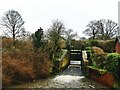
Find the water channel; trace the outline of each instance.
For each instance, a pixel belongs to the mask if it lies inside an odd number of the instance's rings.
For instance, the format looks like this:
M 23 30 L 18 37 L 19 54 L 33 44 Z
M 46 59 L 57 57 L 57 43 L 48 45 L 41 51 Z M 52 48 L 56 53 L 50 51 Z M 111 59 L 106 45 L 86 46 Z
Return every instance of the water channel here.
M 82 88 L 87 89 L 89 88 L 97 90 L 101 90 L 106 89 L 104 90 L 109 90 L 109 88 L 98 83 L 94 81 L 84 77 L 79 66 L 76 66 L 72 65 L 70 66 L 61 73 L 58 75 L 52 78 L 45 79 L 36 81 L 22 85 L 19 85 L 14 88 Z

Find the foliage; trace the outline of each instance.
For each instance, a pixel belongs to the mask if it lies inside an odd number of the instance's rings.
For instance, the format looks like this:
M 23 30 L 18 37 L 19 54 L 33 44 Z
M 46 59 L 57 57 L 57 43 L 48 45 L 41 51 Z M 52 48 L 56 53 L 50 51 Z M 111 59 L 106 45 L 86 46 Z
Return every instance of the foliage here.
M 24 26 L 23 28 L 24 22 L 21 16 L 18 12 L 19 11 L 12 10 L 10 10 L 5 13 L 5 14 L 2 18 L 1 25 L 6 28 L 3 32 L 5 33 L 5 35 L 10 37 L 11 36 L 14 38 L 12 39 L 16 39 L 16 37 L 24 36 L 26 32 L 25 31 Z
M 92 47 L 93 57 L 92 62 L 93 60 L 93 66 L 97 67 L 98 68 L 104 69 L 106 66 L 106 55 L 102 49 L 98 47 Z
M 91 46 L 95 46 L 99 47 L 98 42 L 97 40 L 91 40 L 90 43 L 91 41 Z
M 83 41 L 83 49 L 85 49 L 87 47 L 91 47 L 91 43 L 90 40 L 87 40 Z
M 34 57 L 33 64 L 34 71 L 38 79 L 39 78 L 45 78 L 49 77 L 52 70 L 51 69 L 51 64 L 52 66 L 50 59 L 49 60 L 49 55 L 48 54 L 43 52 L 39 50 L 38 53 L 34 53 Z
M 99 48 L 100 47 L 93 46 L 92 48 L 92 52 L 97 55 L 104 54 L 104 53 L 103 49 Z
M 60 44 L 59 44 L 61 49 L 66 49 L 67 48 L 67 44 L 65 39 L 63 38 L 64 39 L 61 38 Z
M 30 42 L 26 42 L 18 41 L 19 40 L 13 41 L 13 40 L 9 38 L 10 39 L 5 38 L 1 40 L 4 42 L 2 42 L 3 46 L 3 54 L 5 54 L 11 57 L 12 58 L 17 58 L 23 60 L 28 60 L 28 57 L 30 61 L 33 57 L 32 56 L 33 53 L 32 50 L 32 44 Z M 13 42 L 15 42 L 15 43 L 13 46 Z
M 95 66 L 99 68 L 103 69 L 107 66 L 106 61 L 106 54 L 103 54 L 99 55 L 94 55 L 94 57 L 93 62 L 94 60 L 96 65 Z
M 67 29 L 69 30 L 65 31 L 66 39 L 66 44 L 68 49 L 70 49 L 70 47 L 72 43 L 73 38 L 77 36 L 77 33 L 74 33 L 72 29 Z
M 110 52 L 108 53 L 114 52 L 115 48 L 115 40 L 90 40 L 91 44 L 91 46 L 94 46 L 102 48 L 105 52 Z M 109 46 L 108 47 L 108 45 L 109 45 Z
M 110 53 L 114 52 L 115 48 L 115 40 L 109 40 L 103 41 L 105 40 L 99 40 L 98 42 L 98 46 L 104 50 L 105 52 L 109 52 Z M 109 46 L 108 47 L 108 45 L 109 45 Z
M 120 80 L 120 54 L 115 53 L 111 53 L 107 55 L 107 65 L 109 65 L 105 68 L 110 72 L 113 73 L 118 80 Z
M 3 55 L 3 62 L 2 60 L 3 64 L 2 70 L 3 72 L 3 86 L 7 84 L 13 83 L 14 84 L 18 84 L 24 82 L 32 81 L 35 77 L 33 68 L 31 63 L 26 61 L 22 61 L 18 59 L 14 59 L 10 57 L 7 55 Z
M 85 47 L 86 52 L 87 51 L 91 51 L 93 49 L 90 47 Z
M 73 39 L 71 42 L 72 48 L 75 49 L 83 49 L 84 47 L 84 41 L 77 40 Z
M 40 30 L 39 28 L 35 33 L 35 34 L 32 35 L 33 39 L 33 44 L 34 48 L 38 48 L 37 49 L 41 47 L 43 43 L 43 30 L 40 26 Z
M 33 47 L 32 42 L 26 41 L 26 42 L 21 41 L 17 41 L 16 39 L 15 44 L 14 46 L 13 43 L 13 39 L 3 38 L 3 51 L 2 55 L 3 61 L 3 83 L 4 87 L 6 85 L 15 84 L 15 83 L 17 84 L 25 82 L 32 81 L 33 79 L 37 79 L 38 77 L 40 78 L 44 78 L 49 77 L 50 74 L 52 70 L 52 66 L 48 53 L 46 53 L 43 51 L 37 51 L 40 53 L 34 53 L 34 51 Z
M 49 41 L 51 42 L 52 46 L 52 51 L 53 55 L 52 53 L 53 59 L 56 55 L 56 52 L 60 52 L 61 48 L 60 50 L 60 44 L 61 38 L 63 34 L 65 29 L 64 25 L 61 21 L 57 20 L 54 20 L 51 26 L 48 30 L 47 36 Z
M 32 35 L 33 41 L 33 46 L 35 51 L 34 52 L 33 60 L 34 58 L 33 63 L 33 65 L 34 71 L 36 75 L 37 78 L 45 78 L 49 77 L 52 70 L 50 69 L 52 68 L 51 65 L 50 56 L 49 58 L 51 51 L 48 45 L 45 41 L 43 36 L 44 34 L 43 35 L 43 30 L 40 26 L 40 30 L 39 28 L 35 33 L 35 34 Z M 47 53 L 45 52 L 48 51 Z
M 62 68 L 63 69 L 66 68 L 66 67 L 69 63 L 69 55 L 67 50 L 61 50 L 61 54 L 60 52 L 58 56 L 60 57 L 56 57 L 54 61 L 53 62 L 53 72 L 51 73 L 55 74 L 58 74 Z

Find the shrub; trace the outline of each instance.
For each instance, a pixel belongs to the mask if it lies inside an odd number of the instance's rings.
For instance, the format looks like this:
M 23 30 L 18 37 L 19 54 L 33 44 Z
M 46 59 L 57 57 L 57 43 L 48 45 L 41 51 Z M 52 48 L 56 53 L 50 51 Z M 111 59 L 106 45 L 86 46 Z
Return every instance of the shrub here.
M 98 68 L 104 69 L 106 65 L 106 55 L 108 54 L 104 53 L 104 52 L 101 48 L 97 47 L 93 46 L 95 47 L 92 47 L 93 57 L 92 62 L 93 60 L 93 65 Z
M 76 40 L 72 40 L 71 42 L 73 50 L 74 49 L 83 49 L 85 44 L 83 43 L 85 42 L 78 40 L 80 41 Z
M 3 38 L 2 41 L 2 47 L 4 48 L 8 48 L 13 45 L 13 39 L 9 38 Z
M 3 47 L 3 53 L 6 54 L 6 55 L 11 57 L 12 58 L 23 60 L 29 60 L 33 59 L 33 55 L 32 44 L 31 43 L 27 41 L 25 42 L 16 40 L 14 46 L 13 44 L 13 40 L 12 39 L 8 39 L 7 38 L 3 39 L 3 43 L 2 41 Z
M 2 78 L 2 85 L 3 87 L 11 84 L 12 82 L 11 77 L 3 73 Z
M 46 53 L 44 53 L 39 51 L 38 53 L 35 53 L 33 62 L 33 66 L 35 73 L 38 79 L 39 78 L 45 78 L 49 77 L 49 76 L 51 72 L 51 62 L 48 56 L 50 56 Z
M 94 54 L 94 59 L 93 60 L 95 64 L 95 66 L 101 69 L 104 69 L 106 66 L 106 55 L 108 54 L 103 53 L 105 54 L 95 55 Z
M 93 49 L 90 47 L 85 47 L 85 50 L 90 51 Z
M 104 53 L 103 49 L 99 48 L 100 47 L 93 46 L 92 48 L 92 52 L 97 55 L 99 55 L 104 54 Z
M 91 40 L 91 46 L 94 46 L 102 48 L 105 52 L 110 52 L 108 53 L 114 52 L 115 48 L 115 40 L 104 40 L 106 41 L 102 40 Z M 108 45 L 109 45 L 109 46 L 108 47 Z
M 2 72 L 3 78 L 2 77 L 3 82 L 3 86 L 14 84 L 20 84 L 20 83 L 32 81 L 33 79 L 37 79 L 37 77 L 42 78 L 44 78 L 49 77 L 49 76 L 51 72 L 51 62 L 49 58 L 50 58 L 49 55 L 50 49 L 48 49 L 48 51 L 38 50 L 40 49 L 36 50 L 39 51 L 36 53 L 34 52 L 32 42 L 26 41 L 22 42 L 24 41 L 20 41 L 16 40 L 14 44 L 13 43 L 12 39 L 8 39 L 6 38 L 4 39 L 3 40 L 3 46 L 4 44 L 3 48 L 2 57 L 3 61 L 2 61 L 3 63 L 2 65 L 3 69 L 2 67 L 3 74 Z M 47 48 L 47 45 L 46 46 Z
M 31 81 L 33 80 L 35 76 L 34 75 L 34 71 L 32 67 L 32 66 L 33 65 L 28 62 L 23 61 L 16 59 L 12 59 L 12 58 L 8 56 L 4 56 L 3 54 L 3 69 L 2 67 L 3 75 L 3 85 L 7 85 L 12 83 L 13 84 L 18 84 L 22 82 L 26 82 Z
M 108 71 L 114 74 L 116 78 L 120 80 L 120 54 L 115 53 L 111 53 L 107 55 L 107 64 L 108 66 L 106 68 Z
M 108 53 L 114 52 L 115 46 L 115 41 L 113 40 L 109 40 L 103 41 L 105 40 L 99 40 L 98 42 L 98 46 L 104 50 L 106 52 L 110 52 Z M 108 47 L 108 45 L 109 45 L 109 46 Z
M 82 42 L 84 42 L 83 46 L 84 44 L 84 47 L 90 47 L 91 45 L 91 44 L 90 40 L 86 40 Z
M 91 46 L 97 46 L 98 48 L 99 44 L 98 46 L 98 41 L 96 40 L 91 40 Z
M 43 78 L 47 78 L 51 75 L 50 74 L 52 71 L 51 61 L 49 60 L 45 60 L 43 64 L 41 66 L 40 73 L 40 77 Z

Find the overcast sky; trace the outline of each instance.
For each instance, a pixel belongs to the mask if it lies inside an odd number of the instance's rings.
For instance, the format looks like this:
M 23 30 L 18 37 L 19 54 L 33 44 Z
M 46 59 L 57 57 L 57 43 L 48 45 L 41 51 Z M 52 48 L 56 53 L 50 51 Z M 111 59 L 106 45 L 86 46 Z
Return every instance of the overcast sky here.
M 24 24 L 26 30 L 32 32 L 32 33 L 36 31 L 39 27 L 41 27 L 45 30 L 47 30 L 50 26 L 53 20 L 58 19 L 62 21 L 65 25 L 66 29 L 72 29 L 76 32 L 77 32 L 80 37 L 85 36 L 82 32 L 86 29 L 86 26 L 90 21 L 95 20 L 104 19 L 108 19 L 118 22 L 118 1 L 120 0 L 1 0 L 0 3 L 0 17 L 3 16 L 4 12 L 13 9 L 19 12 L 25 22 L 25 26 Z

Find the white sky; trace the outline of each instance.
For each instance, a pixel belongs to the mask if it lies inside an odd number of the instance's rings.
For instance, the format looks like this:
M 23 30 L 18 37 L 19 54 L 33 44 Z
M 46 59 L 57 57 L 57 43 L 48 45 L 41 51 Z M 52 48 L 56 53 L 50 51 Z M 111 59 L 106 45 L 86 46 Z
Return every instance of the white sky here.
M 13 9 L 19 12 L 25 22 L 25 28 L 27 31 L 34 32 L 40 27 L 41 27 L 45 30 L 47 30 L 50 26 L 52 22 L 52 20 L 57 19 L 62 20 L 65 25 L 66 29 L 72 29 L 76 32 L 77 32 L 80 37 L 85 36 L 82 32 L 86 29 L 86 26 L 90 21 L 95 20 L 104 19 L 108 19 L 118 22 L 118 1 L 120 0 L 1 0 L 0 3 L 0 17 L 4 15 L 4 12 Z

